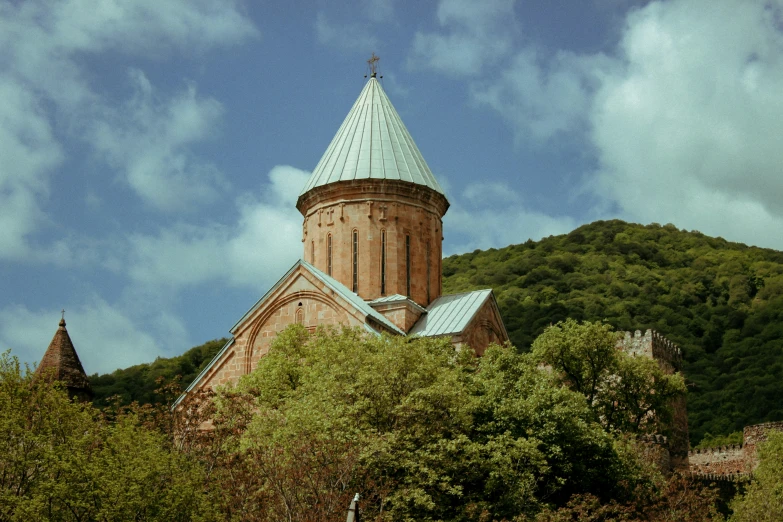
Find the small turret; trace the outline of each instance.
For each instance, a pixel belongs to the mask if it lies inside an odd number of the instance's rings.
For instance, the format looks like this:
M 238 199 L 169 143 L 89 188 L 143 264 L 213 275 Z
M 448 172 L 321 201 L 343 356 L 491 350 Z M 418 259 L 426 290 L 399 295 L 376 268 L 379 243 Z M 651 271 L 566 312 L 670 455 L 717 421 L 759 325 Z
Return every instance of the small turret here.
M 92 397 L 92 391 L 89 381 L 77 354 L 66 328 L 66 324 L 63 316 L 55 334 L 40 363 L 35 372 L 36 376 L 41 376 L 62 382 L 71 397 L 83 401 L 89 401 Z

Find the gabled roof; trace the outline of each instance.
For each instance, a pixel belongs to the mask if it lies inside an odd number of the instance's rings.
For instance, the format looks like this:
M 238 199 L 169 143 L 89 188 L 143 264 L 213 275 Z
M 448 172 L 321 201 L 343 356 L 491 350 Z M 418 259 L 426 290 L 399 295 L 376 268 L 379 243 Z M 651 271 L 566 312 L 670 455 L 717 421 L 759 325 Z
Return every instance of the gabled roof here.
M 334 278 L 321 271 L 311 264 L 305 261 L 300 259 L 286 273 L 268 292 L 255 303 L 230 330 L 231 334 L 235 333 L 236 329 L 246 318 L 254 313 L 286 280 L 297 268 L 301 266 L 305 268 L 325 284 L 332 290 L 364 314 L 371 317 L 384 326 L 398 334 L 405 335 L 405 333 L 385 317 L 374 309 L 360 297 Z
M 406 128 L 377 79 L 372 76 L 362 91 L 301 192 L 303 194 L 316 187 L 336 182 L 360 179 L 376 179 L 401 180 L 425 186 L 443 195 L 443 191 L 438 183 Z
M 39 375 L 49 375 L 55 380 L 62 382 L 67 388 L 80 390 L 91 391 L 91 386 L 68 333 L 64 319 L 60 319 L 59 326 L 39 365 L 34 372 Z
M 238 326 L 242 323 L 265 303 L 281 286 L 300 266 L 306 269 L 344 299 L 367 316 L 372 317 L 377 322 L 392 331 L 401 335 L 406 335 L 402 330 L 373 308 L 359 296 L 351 291 L 341 283 L 326 274 L 307 262 L 300 259 L 282 276 L 278 282 L 255 303 L 229 331 L 234 334 Z M 172 404 L 173 409 L 180 403 L 189 392 L 193 390 L 215 364 L 219 361 L 235 341 L 232 337 L 189 385 L 180 397 Z M 364 327 L 366 331 L 375 335 L 381 335 L 376 329 L 365 323 Z
M 424 337 L 448 335 L 454 335 L 462 332 L 488 299 L 492 298 L 492 289 L 484 289 L 465 293 L 446 295 L 440 297 L 433 301 L 427 308 L 427 314 L 422 316 L 412 328 L 408 335 L 419 335 Z

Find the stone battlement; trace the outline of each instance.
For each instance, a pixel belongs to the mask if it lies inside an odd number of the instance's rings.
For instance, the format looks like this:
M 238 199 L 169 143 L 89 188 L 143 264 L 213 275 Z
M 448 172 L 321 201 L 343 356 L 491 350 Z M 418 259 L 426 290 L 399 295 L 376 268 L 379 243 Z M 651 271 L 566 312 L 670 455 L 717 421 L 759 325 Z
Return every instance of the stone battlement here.
M 695 449 L 689 451 L 689 457 L 699 456 L 700 455 L 715 455 L 727 452 L 736 451 L 741 451 L 743 448 L 743 444 L 733 444 L 707 448 Z
M 713 476 L 728 477 L 735 475 L 745 475 L 750 476 L 758 465 L 757 450 L 757 445 L 767 439 L 767 432 L 771 430 L 783 431 L 783 422 L 770 422 L 756 425 L 746 426 L 743 431 L 743 443 L 693 450 L 689 451 L 689 460 L 691 473 L 700 477 L 704 476 L 708 478 Z M 721 480 L 733 480 L 725 478 Z
M 633 334 L 630 332 L 625 332 L 624 336 L 617 342 L 617 347 L 632 355 L 642 355 L 652 358 L 669 367 L 672 372 L 680 371 L 682 363 L 682 351 L 677 345 L 656 331 L 649 329 L 643 335 L 640 330 L 636 330 Z

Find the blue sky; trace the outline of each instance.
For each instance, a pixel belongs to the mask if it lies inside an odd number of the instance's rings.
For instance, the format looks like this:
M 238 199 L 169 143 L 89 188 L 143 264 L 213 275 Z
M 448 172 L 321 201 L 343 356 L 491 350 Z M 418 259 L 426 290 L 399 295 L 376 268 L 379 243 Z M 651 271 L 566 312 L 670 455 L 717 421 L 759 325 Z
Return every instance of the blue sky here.
M 379 54 L 382 84 L 452 203 L 444 222 L 446 255 L 506 245 L 566 232 L 597 219 L 618 218 L 639 223 L 665 223 L 759 246 L 783 249 L 783 96 L 783 6 L 782 2 L 704 0 L 640 2 L 618 0 L 568 1 L 346 1 L 112 0 L 0 1 L 0 346 L 30 363 L 40 359 L 65 308 L 69 330 L 88 374 L 179 354 L 192 346 L 222 335 L 301 254 L 301 220 L 293 201 L 364 85 L 370 52 Z

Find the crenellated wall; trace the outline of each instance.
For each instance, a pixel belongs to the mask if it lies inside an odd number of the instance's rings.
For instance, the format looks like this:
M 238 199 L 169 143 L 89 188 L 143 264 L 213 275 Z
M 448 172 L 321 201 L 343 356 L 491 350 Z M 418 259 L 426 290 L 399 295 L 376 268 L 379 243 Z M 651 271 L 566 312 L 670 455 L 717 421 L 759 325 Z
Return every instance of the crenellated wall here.
M 743 431 L 743 443 L 718 447 L 693 450 L 689 452 L 690 470 L 694 475 L 706 480 L 743 480 L 750 476 L 758 465 L 757 448 L 759 444 L 767 440 L 767 432 L 772 431 L 783 431 L 783 422 L 773 422 L 755 425 L 746 426 Z

